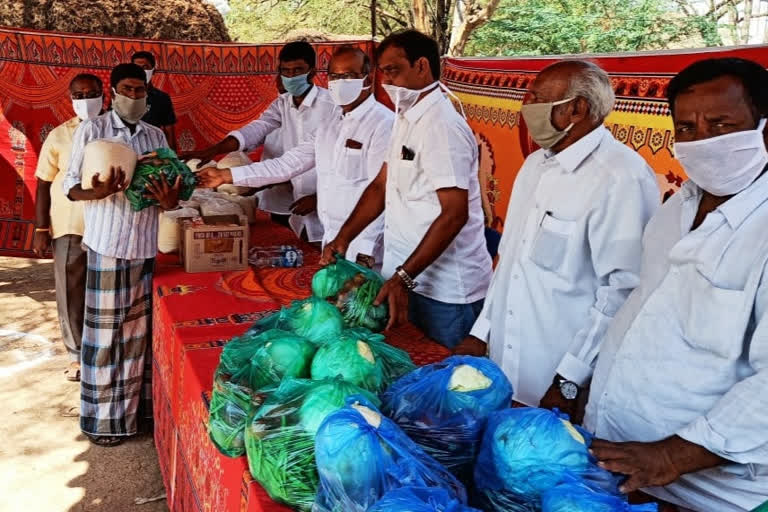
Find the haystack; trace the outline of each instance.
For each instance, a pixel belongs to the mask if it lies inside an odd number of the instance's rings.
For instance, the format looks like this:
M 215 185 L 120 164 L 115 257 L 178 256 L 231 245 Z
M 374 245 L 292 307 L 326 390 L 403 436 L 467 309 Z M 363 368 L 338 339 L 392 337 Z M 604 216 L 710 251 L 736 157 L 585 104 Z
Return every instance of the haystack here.
M 0 0 L 0 25 L 5 26 L 67 32 L 168 40 L 211 41 L 231 41 L 222 16 L 215 7 L 202 0 L 162 0 L 154 2 L 143 0 Z

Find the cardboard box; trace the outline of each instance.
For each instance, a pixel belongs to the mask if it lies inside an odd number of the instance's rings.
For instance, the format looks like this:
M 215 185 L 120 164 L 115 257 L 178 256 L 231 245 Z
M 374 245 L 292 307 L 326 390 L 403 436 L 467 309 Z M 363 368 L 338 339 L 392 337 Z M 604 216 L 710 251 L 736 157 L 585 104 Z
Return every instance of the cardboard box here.
M 248 268 L 248 255 L 249 225 L 246 215 L 221 215 L 215 216 L 188 218 L 180 219 L 182 234 L 180 249 L 185 271 L 190 273 L 203 272 L 241 270 Z

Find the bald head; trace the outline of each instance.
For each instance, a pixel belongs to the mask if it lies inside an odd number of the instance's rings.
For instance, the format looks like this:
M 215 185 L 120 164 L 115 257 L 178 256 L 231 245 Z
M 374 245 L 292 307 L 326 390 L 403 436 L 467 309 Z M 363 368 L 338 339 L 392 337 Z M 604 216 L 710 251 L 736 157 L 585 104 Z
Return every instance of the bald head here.
M 553 99 L 547 99 L 541 101 L 555 101 L 568 98 L 581 98 L 586 104 L 589 118 L 595 126 L 603 122 L 612 109 L 615 102 L 615 97 L 610 79 L 606 72 L 593 63 L 579 60 L 565 60 L 551 65 L 541 71 L 537 77 L 531 89 L 540 89 L 542 94 L 553 94 L 559 96 Z
M 332 68 L 337 67 L 349 67 L 350 65 L 354 67 L 354 71 L 363 74 L 368 74 L 370 71 L 370 59 L 368 55 L 358 47 L 350 45 L 343 45 L 336 50 L 333 55 L 329 67 L 329 72 L 332 72 Z M 334 61 L 338 65 L 334 67 Z M 343 61 L 344 65 L 340 65 Z

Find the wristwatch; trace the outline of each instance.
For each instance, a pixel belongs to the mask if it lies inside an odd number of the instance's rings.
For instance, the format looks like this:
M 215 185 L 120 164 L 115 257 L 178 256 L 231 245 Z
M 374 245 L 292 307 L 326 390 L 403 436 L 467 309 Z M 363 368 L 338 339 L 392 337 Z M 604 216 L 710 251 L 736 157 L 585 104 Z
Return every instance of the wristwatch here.
M 402 266 L 398 266 L 395 273 L 401 279 L 407 290 L 413 290 L 418 284 L 403 268 Z
M 569 380 L 562 378 L 558 377 L 556 382 L 559 387 L 561 395 L 567 400 L 575 400 L 579 393 L 579 388 L 577 384 Z

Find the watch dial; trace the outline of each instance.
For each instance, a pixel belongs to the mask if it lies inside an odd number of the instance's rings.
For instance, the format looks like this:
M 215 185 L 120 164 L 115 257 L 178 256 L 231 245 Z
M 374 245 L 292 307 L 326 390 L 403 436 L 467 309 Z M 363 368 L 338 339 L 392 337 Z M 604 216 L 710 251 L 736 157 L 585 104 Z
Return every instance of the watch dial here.
M 576 384 L 572 382 L 563 382 L 560 387 L 561 393 L 566 400 L 572 400 L 576 398 L 578 394 L 578 388 Z

